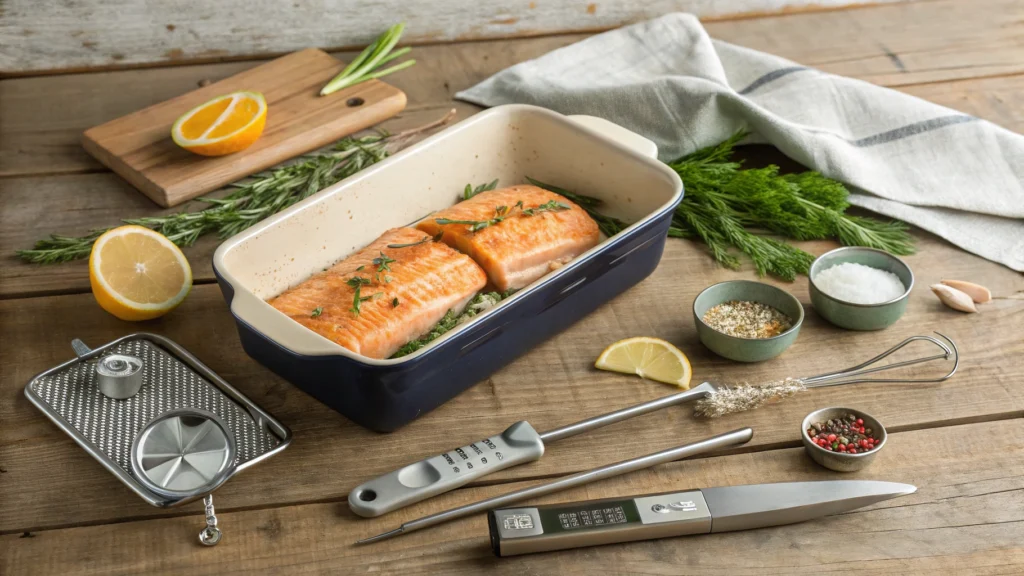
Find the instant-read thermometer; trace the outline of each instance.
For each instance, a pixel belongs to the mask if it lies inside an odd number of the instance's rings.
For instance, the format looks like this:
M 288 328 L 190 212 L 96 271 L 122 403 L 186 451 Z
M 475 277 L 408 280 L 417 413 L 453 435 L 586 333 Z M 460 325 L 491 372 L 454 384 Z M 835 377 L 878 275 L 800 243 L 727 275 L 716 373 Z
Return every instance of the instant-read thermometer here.
M 541 506 L 498 509 L 488 512 L 491 546 L 497 556 L 503 557 L 539 552 L 686 535 L 717 533 L 796 523 L 831 514 L 837 514 L 915 492 L 917 487 L 906 484 L 878 481 L 819 481 L 722 487 Z
M 717 388 L 709 383 L 704 383 L 689 390 L 575 423 L 540 434 L 526 421 L 517 422 L 498 435 L 460 447 L 409 465 L 364 483 L 351 491 L 348 499 L 350 508 L 357 514 L 364 517 L 379 516 L 459 487 L 488 474 L 520 464 L 540 459 L 544 452 L 546 444 L 667 407 L 702 398 Z

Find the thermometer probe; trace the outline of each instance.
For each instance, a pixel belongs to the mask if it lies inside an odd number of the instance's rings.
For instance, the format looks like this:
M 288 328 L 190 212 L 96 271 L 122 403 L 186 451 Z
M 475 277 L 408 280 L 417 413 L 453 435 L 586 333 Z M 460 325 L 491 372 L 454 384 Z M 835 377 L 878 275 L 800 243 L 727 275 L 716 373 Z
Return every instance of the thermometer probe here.
M 692 389 L 574 423 L 540 434 L 526 421 L 517 422 L 498 435 L 460 447 L 409 465 L 369 481 L 355 488 L 349 493 L 348 502 L 353 512 L 362 517 L 376 517 L 459 487 L 488 474 L 520 464 L 541 459 L 547 444 L 667 407 L 703 398 L 716 389 L 711 383 L 704 383 Z

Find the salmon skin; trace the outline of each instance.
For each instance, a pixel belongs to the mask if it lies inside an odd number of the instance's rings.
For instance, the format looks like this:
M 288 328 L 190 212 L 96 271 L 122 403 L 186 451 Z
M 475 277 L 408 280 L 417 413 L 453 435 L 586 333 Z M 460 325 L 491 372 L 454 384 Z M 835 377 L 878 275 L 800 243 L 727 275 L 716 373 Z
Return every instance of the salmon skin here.
M 491 282 L 497 290 L 520 289 L 600 243 L 599 226 L 584 210 L 563 196 L 532 185 L 521 185 L 480 193 L 452 207 L 436 213 L 417 224 L 418 228 L 432 237 L 443 232 L 442 241 L 469 256 L 486 271 Z
M 375 359 L 389 358 L 402 346 L 428 332 L 450 309 L 459 312 L 488 281 L 485 272 L 467 256 L 413 228 L 390 229 L 368 246 L 331 267 L 268 301 L 270 305 L 311 330 L 353 352 Z M 360 301 L 356 304 L 356 290 Z

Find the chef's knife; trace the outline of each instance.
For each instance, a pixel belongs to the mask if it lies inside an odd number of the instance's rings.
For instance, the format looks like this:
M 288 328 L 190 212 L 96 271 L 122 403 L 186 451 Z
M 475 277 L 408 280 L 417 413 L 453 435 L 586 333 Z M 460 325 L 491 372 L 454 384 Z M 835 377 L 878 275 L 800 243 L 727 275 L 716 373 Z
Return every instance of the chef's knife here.
M 589 546 L 687 535 L 726 532 L 795 523 L 852 510 L 915 492 L 916 486 L 892 482 L 855 480 L 781 483 L 710 488 L 542 506 L 496 509 L 488 513 L 492 550 L 500 557 Z

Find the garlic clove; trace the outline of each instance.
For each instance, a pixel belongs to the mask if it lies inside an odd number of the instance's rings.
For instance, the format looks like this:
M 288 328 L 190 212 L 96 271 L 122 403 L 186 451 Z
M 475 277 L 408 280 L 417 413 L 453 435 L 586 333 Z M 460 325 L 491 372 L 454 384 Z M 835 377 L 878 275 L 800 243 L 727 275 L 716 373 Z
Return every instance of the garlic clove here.
M 942 280 L 941 284 L 951 287 L 968 295 L 976 303 L 986 303 L 992 300 L 991 292 L 986 288 L 980 285 L 966 281 L 954 280 Z
M 946 306 L 955 310 L 971 313 L 976 313 L 977 309 L 973 300 L 968 294 L 944 284 L 936 284 L 929 287 Z

